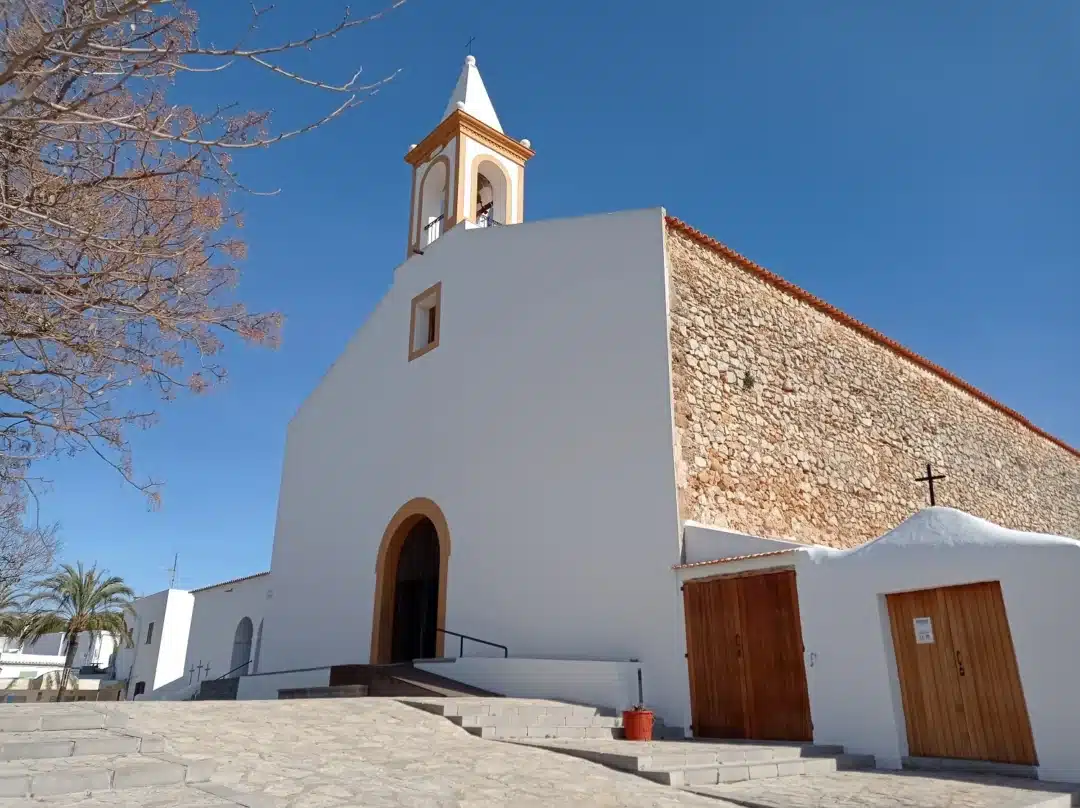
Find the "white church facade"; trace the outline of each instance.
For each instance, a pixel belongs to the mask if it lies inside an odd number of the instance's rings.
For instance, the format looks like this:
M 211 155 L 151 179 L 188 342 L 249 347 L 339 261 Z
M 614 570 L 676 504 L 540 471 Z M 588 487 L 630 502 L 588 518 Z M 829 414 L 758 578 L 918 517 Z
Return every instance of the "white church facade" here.
M 642 698 L 670 728 L 688 735 L 838 743 L 894 766 L 905 757 L 954 757 L 1039 767 L 1040 776 L 1080 779 L 1071 751 L 1080 737 L 1080 710 L 1067 687 L 1074 660 L 1068 579 L 1080 569 L 1080 453 L 940 368 L 656 208 L 525 223 L 525 169 L 533 147 L 506 135 L 470 56 L 440 124 L 405 156 L 412 173 L 406 255 L 385 295 L 289 424 L 270 574 L 256 585 L 258 607 L 206 606 L 230 611 L 200 622 L 196 600 L 188 644 L 223 649 L 245 615 L 258 637 L 238 689 L 239 698 L 274 698 L 278 688 L 326 685 L 332 665 L 404 663 L 506 695 L 560 698 L 622 709 Z M 942 729 L 917 710 L 925 693 L 962 707 L 970 725 Z M 929 463 L 944 471 L 941 508 L 924 509 L 927 488 L 913 479 Z M 211 653 L 186 651 L 182 671 Z M 928 679 L 927 669 L 940 663 L 943 679 Z

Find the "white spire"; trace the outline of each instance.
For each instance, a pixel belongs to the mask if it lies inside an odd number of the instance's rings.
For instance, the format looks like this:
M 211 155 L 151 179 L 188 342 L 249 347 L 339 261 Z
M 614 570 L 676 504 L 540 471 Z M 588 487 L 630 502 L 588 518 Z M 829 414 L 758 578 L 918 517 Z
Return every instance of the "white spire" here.
M 502 133 L 503 131 L 476 65 L 476 60 L 472 55 L 468 55 L 443 117 L 443 121 L 459 108 L 468 114 Z

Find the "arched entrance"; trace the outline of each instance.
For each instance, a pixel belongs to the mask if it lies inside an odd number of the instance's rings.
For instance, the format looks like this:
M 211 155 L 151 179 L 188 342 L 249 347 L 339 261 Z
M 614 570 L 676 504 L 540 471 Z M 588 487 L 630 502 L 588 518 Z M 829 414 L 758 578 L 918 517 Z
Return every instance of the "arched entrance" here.
M 438 506 L 429 499 L 418 497 L 399 509 L 385 531 L 376 563 L 376 583 L 370 661 L 377 664 L 441 656 L 445 638 L 435 629 L 444 627 L 450 539 L 446 520 Z
M 253 624 L 250 618 L 245 616 L 239 622 L 235 632 L 229 671 L 227 673 L 230 678 L 236 678 L 247 675 L 250 665 L 253 634 Z

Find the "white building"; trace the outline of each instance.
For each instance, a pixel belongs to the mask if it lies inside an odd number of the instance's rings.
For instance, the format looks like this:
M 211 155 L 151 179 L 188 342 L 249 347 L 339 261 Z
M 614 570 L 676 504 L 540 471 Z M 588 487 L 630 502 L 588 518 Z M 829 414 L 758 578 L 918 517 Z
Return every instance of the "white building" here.
M 1068 578 L 1079 560 L 1077 541 L 1003 530 L 952 511 L 925 511 L 882 540 L 852 551 L 917 511 L 924 493 L 910 481 L 925 460 L 955 462 L 950 492 L 966 510 L 1045 532 L 1080 535 L 1080 455 L 942 369 L 656 209 L 524 223 L 524 176 L 532 145 L 507 137 L 470 56 L 440 124 L 405 156 L 413 172 L 406 254 L 387 293 L 289 424 L 270 574 L 177 596 L 177 615 L 192 615 L 184 648 L 148 688 L 197 679 L 191 668 L 209 662 L 212 677 L 251 662 L 238 696 L 275 698 L 277 687 L 327 685 L 334 665 L 403 662 L 506 695 L 553 697 L 624 709 L 641 698 L 671 726 L 696 736 L 837 742 L 896 766 L 904 756 L 963 757 L 1042 766 L 1042 775 L 1079 776 L 1067 763 L 1080 731 L 1068 701 L 1073 659 L 1055 660 L 1047 637 L 1069 638 Z M 915 689 L 993 704 L 978 745 L 930 736 L 900 693 Z M 941 612 L 923 612 L 913 590 L 978 583 L 977 595 L 943 593 L 965 626 L 971 609 L 992 609 L 996 633 L 946 637 Z M 950 681 L 922 680 L 909 654 L 945 653 L 955 666 Z M 1035 595 L 1044 579 L 1057 583 L 1048 616 Z M 987 681 L 1009 680 L 1008 699 L 983 698 Z M 1017 467 L 1042 471 L 1014 488 L 1007 476 Z M 991 736 L 994 714 L 1009 718 L 1010 738 Z M 1004 639 L 1010 626 L 1018 664 L 1007 669 Z M 164 593 L 159 618 L 166 624 L 174 593 Z M 793 538 L 836 546 L 814 550 Z
M 268 572 L 249 576 L 189 591 L 170 589 L 138 599 L 135 604 L 135 619 L 130 626 L 134 642 L 131 648 L 122 648 L 117 652 L 115 665 L 117 678 L 128 682 L 127 697 L 131 699 L 150 697 L 177 698 L 191 696 L 203 681 L 219 678 L 235 678 L 256 672 L 258 667 L 263 614 L 270 593 Z
M 31 643 L 24 643 L 15 638 L 0 638 L 2 645 L 0 652 L 0 688 L 5 690 L 22 689 L 40 677 L 60 672 L 64 667 L 67 649 L 64 636 L 61 632 L 44 636 Z M 75 672 L 87 668 L 106 669 L 109 665 L 116 647 L 116 641 L 111 635 L 94 632 L 85 632 L 78 635 L 76 654 L 72 664 Z M 88 678 L 81 686 L 92 687 Z

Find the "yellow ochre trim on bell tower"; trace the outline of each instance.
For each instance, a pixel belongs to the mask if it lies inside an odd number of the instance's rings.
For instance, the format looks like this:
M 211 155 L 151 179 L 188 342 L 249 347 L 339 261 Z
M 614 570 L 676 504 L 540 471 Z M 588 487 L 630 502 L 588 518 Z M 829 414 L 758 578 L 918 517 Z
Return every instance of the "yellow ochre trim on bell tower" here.
M 404 161 L 415 167 L 423 164 L 428 158 L 450 142 L 455 137 L 466 136 L 486 146 L 515 163 L 522 166 L 535 155 L 534 151 L 470 115 L 459 108 L 451 114 L 424 139 L 406 154 Z

